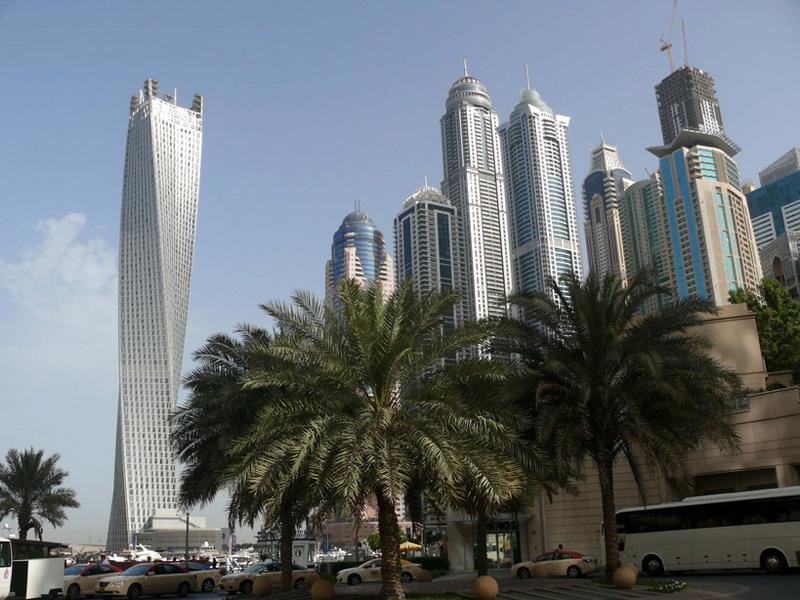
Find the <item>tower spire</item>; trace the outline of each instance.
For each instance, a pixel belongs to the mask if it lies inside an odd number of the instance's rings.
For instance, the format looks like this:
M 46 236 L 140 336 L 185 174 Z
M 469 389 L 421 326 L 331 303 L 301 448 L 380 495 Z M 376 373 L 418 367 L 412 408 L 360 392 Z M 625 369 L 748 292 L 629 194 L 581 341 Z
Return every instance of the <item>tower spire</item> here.
M 425 187 L 427 188 L 428 186 L 428 179 L 426 175 L 424 178 Z
M 467 59 L 465 58 L 463 59 L 464 65 L 464 75 L 465 77 L 468 76 L 467 63 Z
M 526 84 L 527 89 L 531 89 L 530 86 L 529 71 L 527 63 L 525 66 Z
M 604 144 L 604 135 L 601 127 L 600 131 L 601 139 L 601 144 Z

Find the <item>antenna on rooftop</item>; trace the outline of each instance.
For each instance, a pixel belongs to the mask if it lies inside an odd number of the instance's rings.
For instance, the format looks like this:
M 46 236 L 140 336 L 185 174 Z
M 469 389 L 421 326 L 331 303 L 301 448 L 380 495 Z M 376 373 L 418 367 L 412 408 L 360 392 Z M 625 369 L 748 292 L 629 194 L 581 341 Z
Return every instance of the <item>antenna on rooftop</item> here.
M 467 76 L 468 76 L 467 63 L 467 59 L 465 58 L 463 59 L 464 65 L 464 75 Z
M 528 65 L 525 65 L 526 84 L 527 88 L 527 89 L 531 89 L 530 86 L 529 72 Z
M 688 59 L 688 53 L 685 28 L 685 23 L 682 17 L 683 44 L 684 45 L 685 65 L 685 66 L 689 66 Z
M 427 189 L 428 185 L 428 180 L 427 176 L 424 177 L 425 186 Z

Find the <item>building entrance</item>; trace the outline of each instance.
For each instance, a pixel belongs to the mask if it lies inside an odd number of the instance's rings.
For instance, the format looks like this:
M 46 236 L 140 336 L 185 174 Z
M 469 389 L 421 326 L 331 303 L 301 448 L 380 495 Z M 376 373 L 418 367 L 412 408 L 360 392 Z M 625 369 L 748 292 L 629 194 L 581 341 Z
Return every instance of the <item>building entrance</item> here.
M 505 520 L 503 521 L 490 521 L 487 530 L 487 556 L 490 568 L 508 568 L 521 561 L 519 523 L 515 520 Z M 473 523 L 473 534 L 474 564 L 477 565 L 477 533 Z

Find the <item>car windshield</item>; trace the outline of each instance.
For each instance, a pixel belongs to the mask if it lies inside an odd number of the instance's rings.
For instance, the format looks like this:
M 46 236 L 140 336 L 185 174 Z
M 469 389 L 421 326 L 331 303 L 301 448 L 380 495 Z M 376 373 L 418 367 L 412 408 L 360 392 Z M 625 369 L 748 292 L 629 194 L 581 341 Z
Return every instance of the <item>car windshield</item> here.
M 373 560 L 368 561 L 360 565 L 359 568 L 367 568 L 376 567 L 380 566 L 380 561 L 377 561 L 373 559 Z
M 265 566 L 263 563 L 258 563 L 243 571 L 246 573 L 256 573 L 262 568 Z
M 144 575 L 153 565 L 145 563 L 146 564 L 142 564 L 136 565 L 128 569 L 122 573 L 122 575 L 129 576 Z
M 82 571 L 86 568 L 86 565 L 74 565 L 69 567 L 64 570 L 64 576 L 80 575 Z

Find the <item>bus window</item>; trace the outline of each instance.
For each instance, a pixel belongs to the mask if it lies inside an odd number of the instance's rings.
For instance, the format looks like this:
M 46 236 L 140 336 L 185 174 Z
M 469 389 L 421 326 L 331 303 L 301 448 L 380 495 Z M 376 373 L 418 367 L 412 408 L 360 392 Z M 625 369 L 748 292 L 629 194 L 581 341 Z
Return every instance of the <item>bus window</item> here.
M 625 527 L 625 531 L 628 533 L 645 533 L 657 530 L 657 527 L 655 515 L 650 513 L 640 513 L 638 514 L 631 514 L 627 516 Z
M 673 509 L 661 510 L 657 512 L 658 531 L 667 531 L 689 529 L 691 526 L 690 521 L 686 514 L 686 510 L 679 508 Z
M 0 542 L 0 568 L 5 568 L 11 566 L 11 547 L 10 542 Z

